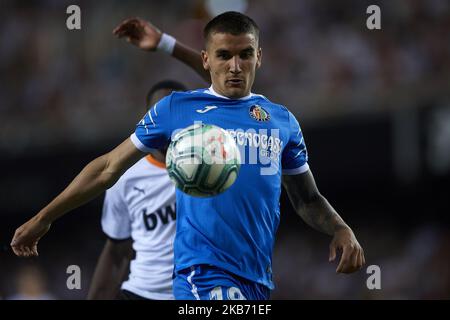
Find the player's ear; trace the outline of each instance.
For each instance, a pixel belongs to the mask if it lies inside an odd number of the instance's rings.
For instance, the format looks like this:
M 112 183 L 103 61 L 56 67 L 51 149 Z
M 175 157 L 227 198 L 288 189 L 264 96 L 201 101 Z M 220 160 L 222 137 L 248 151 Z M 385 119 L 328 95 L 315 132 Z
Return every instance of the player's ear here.
M 257 57 L 256 68 L 260 68 L 262 61 L 262 48 L 259 48 L 257 52 Z
M 202 61 L 204 69 L 208 71 L 210 70 L 208 55 L 207 51 L 203 50 L 201 52 Z

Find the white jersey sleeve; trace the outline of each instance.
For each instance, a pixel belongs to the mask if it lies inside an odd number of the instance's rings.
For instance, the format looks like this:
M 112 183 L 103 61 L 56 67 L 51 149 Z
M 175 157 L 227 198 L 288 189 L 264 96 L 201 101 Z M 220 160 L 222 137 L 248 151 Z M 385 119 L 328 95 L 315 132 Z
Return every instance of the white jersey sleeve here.
M 120 179 L 115 185 L 106 191 L 103 208 L 101 223 L 103 231 L 109 238 L 120 240 L 126 239 L 131 237 L 131 221 L 127 206 L 124 199 L 121 186 L 122 186 Z

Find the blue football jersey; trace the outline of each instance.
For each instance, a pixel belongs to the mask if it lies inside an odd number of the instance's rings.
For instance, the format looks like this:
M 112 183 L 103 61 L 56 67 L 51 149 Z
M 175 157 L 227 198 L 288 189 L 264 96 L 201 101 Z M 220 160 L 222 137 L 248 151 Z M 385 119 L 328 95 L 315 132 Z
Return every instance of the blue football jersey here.
M 195 123 L 213 124 L 227 130 L 234 138 L 240 150 L 242 163 L 235 183 L 223 193 L 209 198 L 199 198 L 190 196 L 177 189 L 177 221 L 174 254 L 175 272 L 199 264 L 210 264 L 273 289 L 272 274 L 272 254 L 276 232 L 280 217 L 279 204 L 282 174 L 299 174 L 308 171 L 306 147 L 298 121 L 286 107 L 273 103 L 263 96 L 255 94 L 239 99 L 230 99 L 217 94 L 212 88 L 181 92 L 175 92 L 156 103 L 138 124 L 131 138 L 136 147 L 145 152 L 166 147 L 174 133 Z

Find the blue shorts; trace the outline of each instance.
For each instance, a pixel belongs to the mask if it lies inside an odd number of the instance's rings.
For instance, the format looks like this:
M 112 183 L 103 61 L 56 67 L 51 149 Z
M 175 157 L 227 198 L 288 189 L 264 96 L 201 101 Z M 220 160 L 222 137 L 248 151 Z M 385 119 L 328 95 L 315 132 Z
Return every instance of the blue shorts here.
M 263 285 L 243 278 L 211 265 L 198 265 L 179 271 L 175 272 L 175 277 L 173 283 L 173 292 L 176 300 L 268 300 L 270 296 L 270 289 Z

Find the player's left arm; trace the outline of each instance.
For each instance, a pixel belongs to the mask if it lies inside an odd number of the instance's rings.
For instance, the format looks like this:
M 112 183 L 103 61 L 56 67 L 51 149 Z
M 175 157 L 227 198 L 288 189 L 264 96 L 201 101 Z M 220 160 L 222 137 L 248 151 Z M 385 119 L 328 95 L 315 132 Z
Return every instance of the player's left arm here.
M 329 261 L 334 261 L 336 257 L 336 251 L 340 249 L 343 251 L 340 262 L 335 272 L 344 273 L 351 273 L 360 269 L 365 263 L 364 251 L 358 242 L 352 230 L 343 220 L 326 199 L 319 191 L 317 187 L 311 169 L 301 174 L 283 176 L 283 183 L 292 204 L 297 213 L 307 224 L 319 231 L 327 234 L 333 237 L 330 247 Z
M 302 131 L 298 122 L 294 115 L 288 111 L 289 139 L 283 152 L 282 158 L 283 176 L 283 184 L 296 211 L 302 218 L 305 222 L 314 228 L 333 237 L 330 247 L 329 261 L 334 261 L 336 257 L 336 251 L 342 248 L 342 256 L 336 272 L 349 273 L 353 272 L 361 268 L 364 263 L 364 253 L 353 232 L 319 191 L 314 180 L 314 178 L 308 164 L 308 154 Z

